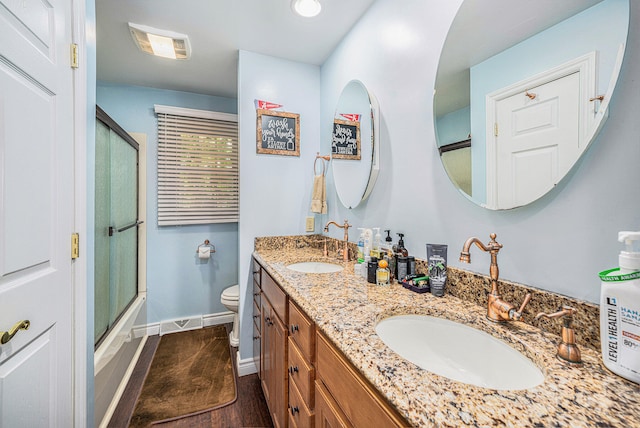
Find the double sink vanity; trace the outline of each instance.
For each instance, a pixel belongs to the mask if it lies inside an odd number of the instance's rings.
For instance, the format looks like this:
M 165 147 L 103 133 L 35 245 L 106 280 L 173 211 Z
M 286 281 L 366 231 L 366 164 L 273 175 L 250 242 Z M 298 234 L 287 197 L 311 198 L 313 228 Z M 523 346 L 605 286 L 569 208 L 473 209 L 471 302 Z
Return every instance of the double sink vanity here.
M 353 265 L 331 256 L 327 259 L 314 236 L 256 238 L 254 255 L 254 355 L 274 425 L 279 427 L 346 426 L 559 426 L 583 427 L 600 426 L 640 427 L 640 387 L 611 373 L 603 366 L 593 330 L 577 326 L 582 365 L 571 365 L 556 356 L 561 324 L 557 319 L 541 327 L 533 320 L 538 310 L 555 312 L 557 300 L 566 303 L 567 298 L 532 289 L 531 303 L 522 312 L 522 320 L 498 324 L 487 319 L 487 308 L 467 296 L 482 294 L 486 300 L 486 277 L 473 284 L 465 280 L 465 272 L 451 267 L 447 294 L 441 298 L 412 292 L 395 283 L 387 287 L 370 284 L 353 273 Z M 594 309 L 593 305 L 569 301 L 583 313 Z M 521 293 L 509 296 L 522 301 Z

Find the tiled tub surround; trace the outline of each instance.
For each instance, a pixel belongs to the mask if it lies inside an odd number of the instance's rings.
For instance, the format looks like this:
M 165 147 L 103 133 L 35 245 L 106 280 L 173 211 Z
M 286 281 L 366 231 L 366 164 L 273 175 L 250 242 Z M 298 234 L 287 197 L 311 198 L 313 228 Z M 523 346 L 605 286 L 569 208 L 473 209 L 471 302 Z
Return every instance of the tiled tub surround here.
M 395 283 L 389 287 L 378 287 L 353 274 L 353 263 L 347 264 L 342 272 L 327 274 L 305 274 L 286 269 L 288 264 L 304 261 L 327 261 L 322 254 L 322 236 L 303 236 L 256 239 L 255 257 L 290 296 L 367 379 L 415 426 L 554 426 L 591 427 L 595 426 L 640 427 L 640 386 L 613 374 L 603 366 L 597 347 L 597 306 L 579 302 L 534 289 L 532 301 L 525 312 L 525 320 L 531 320 L 538 311 L 553 312 L 559 303 L 570 304 L 585 314 L 575 320 L 578 337 L 586 330 L 592 338 L 582 341 L 581 348 L 584 367 L 569 367 L 555 358 L 561 324 L 558 319 L 543 330 L 523 322 L 496 324 L 486 320 L 486 307 L 478 304 L 486 301 L 487 286 L 480 286 L 477 281 L 488 284 L 489 279 L 457 269 L 449 269 L 449 293 L 442 298 L 433 297 L 430 293 L 416 294 Z M 437 316 L 472 326 L 498 337 L 528 357 L 544 371 L 545 380 L 539 387 L 518 391 L 500 391 L 463 384 L 423 370 L 394 353 L 376 336 L 375 327 L 379 320 L 398 314 L 420 314 Z M 503 290 L 505 300 L 519 303 L 522 286 L 507 283 Z M 340 263 L 332 250 L 329 260 Z M 552 303 L 548 306 L 541 299 L 549 299 Z M 588 323 L 593 324 L 593 329 L 585 330 Z

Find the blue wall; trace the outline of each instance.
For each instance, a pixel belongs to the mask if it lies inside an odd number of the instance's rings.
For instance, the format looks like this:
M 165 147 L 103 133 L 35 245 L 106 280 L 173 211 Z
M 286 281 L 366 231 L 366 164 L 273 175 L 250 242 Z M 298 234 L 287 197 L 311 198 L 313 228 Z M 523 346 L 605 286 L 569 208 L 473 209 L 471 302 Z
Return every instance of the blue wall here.
M 593 51 L 597 51 L 597 94 L 606 94 L 620 45 L 626 40 L 629 5 L 628 0 L 606 0 L 569 19 L 562 22 L 472 67 L 470 72 L 471 132 L 473 136 L 472 153 L 472 180 L 474 192 L 473 199 L 480 203 L 486 202 L 486 94 L 530 77 Z
M 252 336 L 252 289 L 250 260 L 254 247 L 254 238 L 258 236 L 296 235 L 305 233 L 305 216 L 310 215 L 311 192 L 313 180 L 313 167 L 316 153 L 319 149 L 320 123 L 320 70 L 318 66 L 299 63 L 240 50 L 238 77 L 238 103 L 240 126 L 240 205 L 241 209 L 240 224 L 240 270 L 241 304 L 240 359 L 245 360 L 251 359 L 253 347 Z M 300 114 L 300 157 L 256 154 L 256 111 L 254 105 L 255 98 L 283 105 L 285 111 Z M 316 219 L 316 230 L 322 231 L 320 220 Z
M 328 217 L 334 220 L 348 219 L 354 227 L 381 227 L 405 233 L 405 243 L 410 253 L 418 257 L 426 257 L 425 243 L 444 243 L 449 245 L 449 261 L 452 266 L 488 274 L 489 256 L 478 251 L 469 265 L 461 264 L 456 257 L 467 237 L 476 236 L 486 243 L 492 231 L 504 246 L 499 255 L 500 274 L 503 278 L 593 302 L 599 302 L 600 286 L 598 272 L 617 265 L 617 255 L 621 247 L 617 240 L 618 231 L 640 228 L 640 201 L 637 197 L 640 178 L 639 112 L 640 76 L 640 2 L 631 1 L 631 22 L 626 53 L 617 87 L 611 100 L 609 118 L 600 133 L 568 176 L 544 197 L 524 207 L 503 211 L 489 211 L 468 200 L 451 184 L 438 155 L 433 122 L 433 93 L 439 57 L 447 32 L 461 1 L 405 0 L 400 8 L 395 0 L 376 0 L 321 68 L 321 151 L 328 145 L 335 106 L 342 87 L 350 79 L 359 79 L 375 94 L 380 104 L 381 120 L 381 139 L 380 175 L 373 191 L 366 203 L 352 210 L 330 203 Z M 600 36 L 604 31 L 599 25 L 585 30 Z M 328 186 L 329 199 L 335 199 L 331 187 L 331 181 Z M 331 231 L 333 237 L 340 238 L 339 234 Z
M 451 112 L 436 118 L 437 139 L 439 147 L 468 139 L 470 132 L 470 107 L 467 107 Z
M 104 82 L 97 82 L 97 104 L 127 131 L 147 134 L 148 149 L 147 158 L 147 301 L 148 324 L 195 315 L 225 312 L 226 308 L 220 303 L 220 294 L 224 288 L 237 283 L 238 261 L 238 227 L 236 223 L 166 227 L 157 227 L 157 122 L 154 112 L 154 104 L 215 111 L 227 113 L 236 113 L 237 104 L 235 99 L 216 97 L 190 93 L 132 86 L 115 85 Z M 216 247 L 217 251 L 208 262 L 203 263 L 196 256 L 196 248 L 208 238 Z

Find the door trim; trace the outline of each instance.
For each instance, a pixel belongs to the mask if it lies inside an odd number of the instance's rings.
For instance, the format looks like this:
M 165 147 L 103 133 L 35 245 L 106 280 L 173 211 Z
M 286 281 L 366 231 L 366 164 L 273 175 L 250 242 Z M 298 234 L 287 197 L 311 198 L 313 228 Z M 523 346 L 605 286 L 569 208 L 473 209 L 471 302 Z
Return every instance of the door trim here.
M 494 132 L 494 124 L 496 124 L 497 108 L 497 103 L 502 100 L 533 88 L 567 76 L 574 73 L 579 72 L 580 79 L 579 122 L 579 143 L 581 154 L 586 148 L 597 120 L 602 118 L 603 108 L 599 112 L 595 112 L 594 103 L 588 100 L 596 95 L 596 72 L 597 52 L 593 51 L 565 63 L 521 81 L 492 92 L 486 95 L 486 117 L 485 130 L 486 152 L 486 208 L 497 209 L 497 195 L 496 191 L 497 181 L 496 167 L 497 159 L 497 137 Z
M 74 360 L 72 365 L 73 379 L 73 418 L 75 427 L 89 426 L 92 422 L 93 392 L 88 383 L 89 379 L 93 379 L 93 362 L 90 358 L 93 353 L 93 345 L 88 341 L 87 332 L 94 329 L 89 329 L 90 311 L 92 307 L 93 293 L 89 294 L 88 280 L 88 260 L 93 251 L 88 248 L 87 197 L 87 144 L 90 140 L 88 136 L 88 117 L 96 117 L 93 108 L 88 112 L 88 92 L 87 88 L 89 65 L 95 76 L 95 54 L 92 54 L 92 64 L 88 62 L 87 36 L 85 26 L 87 22 L 86 2 L 79 0 L 71 0 L 72 14 L 72 42 L 78 46 L 79 59 L 77 68 L 73 69 L 74 139 L 74 199 L 75 209 L 74 230 L 80 234 L 80 257 L 72 261 L 73 317 L 73 351 Z M 91 80 L 95 82 L 95 77 Z

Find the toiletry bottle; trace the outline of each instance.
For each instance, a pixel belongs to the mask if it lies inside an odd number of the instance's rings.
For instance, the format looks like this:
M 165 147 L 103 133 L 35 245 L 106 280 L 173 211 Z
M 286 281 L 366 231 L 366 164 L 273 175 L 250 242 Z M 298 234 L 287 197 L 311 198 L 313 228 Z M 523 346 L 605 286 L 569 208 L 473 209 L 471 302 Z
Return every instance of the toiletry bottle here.
M 384 254 L 384 258 L 387 262 L 388 268 L 390 272 L 390 281 L 393 281 L 395 278 L 395 272 L 396 266 L 395 261 L 396 261 L 391 249 L 388 249 Z
M 364 257 L 364 261 L 361 268 L 361 274 L 364 279 L 367 279 L 368 277 L 368 267 L 371 260 L 371 258 L 369 255 L 365 255 Z
M 640 232 L 624 232 L 619 232 L 619 241 L 625 243 L 626 247 L 619 255 L 619 268 L 604 271 L 599 274 L 601 279 L 600 326 L 602 356 L 605 366 L 615 373 L 635 383 L 640 383 Z
M 357 248 L 357 259 L 358 263 L 363 263 L 364 261 L 364 228 L 359 228 L 357 229 L 361 231 L 358 241 Z
M 372 256 L 368 264 L 368 270 L 367 281 L 370 283 L 375 284 L 376 282 L 376 273 L 378 266 L 378 259 Z
M 408 256 L 408 275 L 415 275 L 416 273 L 416 264 L 415 257 L 413 256 Z
M 368 228 L 364 230 L 364 254 L 367 255 L 374 257 L 375 256 L 371 254 L 372 246 L 373 234 L 372 230 Z
M 405 280 L 405 278 L 409 273 L 409 262 L 408 257 L 398 255 L 396 263 L 397 263 L 397 278 L 398 282 L 401 282 Z
M 378 262 L 378 267 L 376 273 L 376 284 L 382 286 L 390 284 L 390 272 L 388 268 L 388 264 L 386 260 L 383 259 Z
M 374 236 L 372 248 L 372 253 L 371 255 L 376 257 L 381 258 L 381 253 L 380 249 L 381 245 L 381 241 L 380 228 L 376 227 L 377 228 L 373 228 L 376 232 Z
M 408 255 L 408 250 L 405 248 L 403 239 L 404 235 L 403 233 L 398 233 L 396 234 L 400 237 L 398 241 L 397 248 L 397 253 L 403 255 L 401 256 L 407 257 Z
M 390 235 L 390 230 L 389 231 L 388 229 L 383 231 L 388 235 L 385 238 L 385 239 L 384 249 L 387 251 L 392 250 L 393 245 L 392 240 L 393 240 L 391 236 Z

